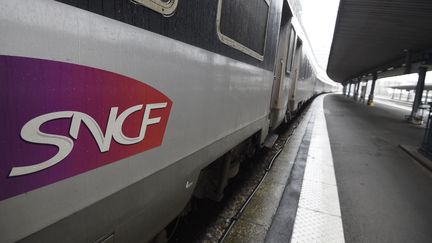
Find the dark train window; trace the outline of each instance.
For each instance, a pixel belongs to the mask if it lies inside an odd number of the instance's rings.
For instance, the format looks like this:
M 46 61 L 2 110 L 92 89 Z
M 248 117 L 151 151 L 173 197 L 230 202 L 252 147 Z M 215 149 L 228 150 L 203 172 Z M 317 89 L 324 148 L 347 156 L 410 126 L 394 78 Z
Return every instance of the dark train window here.
M 291 73 L 293 67 L 293 63 L 295 52 L 296 33 L 294 29 L 292 27 L 291 29 L 288 49 L 287 56 L 286 73 L 289 74 Z
M 224 43 L 262 61 L 264 54 L 266 36 L 267 22 L 269 11 L 269 4 L 267 0 L 219 0 L 218 4 L 217 25 L 218 38 Z
M 302 52 L 302 41 L 298 36 L 296 39 L 295 55 L 298 55 L 298 61 L 296 62 L 298 66 L 298 76 L 300 81 L 301 81 L 303 76 L 302 75 L 304 62 L 303 60 L 305 53 Z M 306 59 L 305 59 L 306 61 L 308 60 Z
M 301 68 L 300 79 L 302 80 L 306 80 L 309 76 L 309 62 L 306 58 L 303 63 Z

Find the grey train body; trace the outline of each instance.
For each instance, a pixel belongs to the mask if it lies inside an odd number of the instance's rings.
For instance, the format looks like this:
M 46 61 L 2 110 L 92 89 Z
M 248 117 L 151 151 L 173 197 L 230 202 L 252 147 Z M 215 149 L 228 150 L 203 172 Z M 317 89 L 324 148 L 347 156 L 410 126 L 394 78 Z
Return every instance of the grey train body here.
M 320 80 L 304 49 L 307 45 L 297 34 L 300 25 L 294 26 L 288 2 L 281 0 L 254 0 L 257 13 L 249 16 L 238 16 L 230 12 L 228 7 L 245 7 L 249 1 L 241 0 L 231 1 L 241 5 L 222 5 L 227 0 L 179 0 L 174 13 L 169 16 L 165 16 L 143 5 L 126 0 L 62 0 L 58 1 L 38 0 L 0 1 L 0 55 L 36 58 L 78 64 L 128 76 L 145 83 L 167 95 L 174 102 L 161 146 L 84 173 L 0 201 L 0 242 L 96 242 L 111 238 L 116 242 L 145 242 L 150 240 L 181 212 L 192 196 L 202 170 L 238 145 L 256 135 L 261 144 L 268 135 L 312 96 L 329 90 L 332 86 Z M 240 18 L 252 22 L 261 14 L 260 20 L 266 19 L 264 37 L 251 38 L 254 32 L 238 31 L 235 22 L 224 22 L 226 18 Z M 247 49 L 222 41 L 221 33 L 229 37 L 246 41 Z M 218 11 L 227 11 L 221 14 L 218 22 Z

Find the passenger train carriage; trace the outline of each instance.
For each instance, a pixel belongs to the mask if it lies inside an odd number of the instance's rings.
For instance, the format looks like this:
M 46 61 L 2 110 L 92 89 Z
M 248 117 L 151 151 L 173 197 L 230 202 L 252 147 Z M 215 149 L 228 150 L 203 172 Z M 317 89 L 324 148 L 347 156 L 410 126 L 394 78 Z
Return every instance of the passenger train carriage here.
M 250 154 L 263 143 L 267 136 L 314 95 L 329 90 L 332 85 L 319 79 L 307 48 L 307 40 L 298 35 L 302 31 L 292 15 L 288 2 L 280 0 L 113 0 L 6 0 L 0 2 L 0 108 L 2 115 L 0 145 L 0 242 L 145 242 L 151 240 L 184 209 L 192 196 L 220 200 L 228 180 L 238 171 L 241 154 Z

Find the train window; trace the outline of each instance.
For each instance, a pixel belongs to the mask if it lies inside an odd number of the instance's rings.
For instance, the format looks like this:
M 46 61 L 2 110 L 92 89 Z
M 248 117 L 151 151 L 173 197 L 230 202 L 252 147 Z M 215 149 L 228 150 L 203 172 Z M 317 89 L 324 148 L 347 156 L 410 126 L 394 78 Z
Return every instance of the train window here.
M 286 73 L 289 74 L 291 73 L 293 67 L 293 63 L 295 52 L 296 33 L 294 29 L 292 27 L 291 29 L 288 49 L 287 56 Z
M 166 17 L 169 17 L 173 15 L 176 9 L 178 4 L 178 0 L 131 0 L 131 1 L 144 6 L 153 10 L 161 14 Z
M 266 39 L 267 22 L 269 13 L 269 4 L 268 0 L 219 0 L 218 5 L 217 20 L 216 18 L 217 33 L 220 41 L 257 59 L 262 61 L 264 56 L 265 43 Z
M 300 79 L 302 80 L 306 80 L 309 76 L 309 65 L 310 65 L 308 60 L 306 58 L 303 63 L 301 68 Z
M 296 55 L 298 55 L 298 60 L 296 60 L 296 66 L 297 64 L 299 69 L 298 72 L 299 80 L 301 81 L 302 77 L 303 64 L 304 66 L 303 62 L 304 52 L 303 54 L 301 50 L 302 46 L 302 40 L 298 37 L 296 38 L 295 51 Z M 307 62 L 307 59 L 306 60 Z

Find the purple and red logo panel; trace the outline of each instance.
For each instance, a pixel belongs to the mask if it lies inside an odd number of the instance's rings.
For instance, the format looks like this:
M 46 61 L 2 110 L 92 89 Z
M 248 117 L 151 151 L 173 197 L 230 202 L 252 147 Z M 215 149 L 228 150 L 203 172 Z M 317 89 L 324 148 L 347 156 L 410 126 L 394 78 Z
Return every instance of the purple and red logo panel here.
M 172 105 L 172 101 L 159 91 L 137 80 L 114 73 L 94 68 L 68 63 L 30 58 L 0 55 L 0 201 L 105 165 L 161 145 Z

